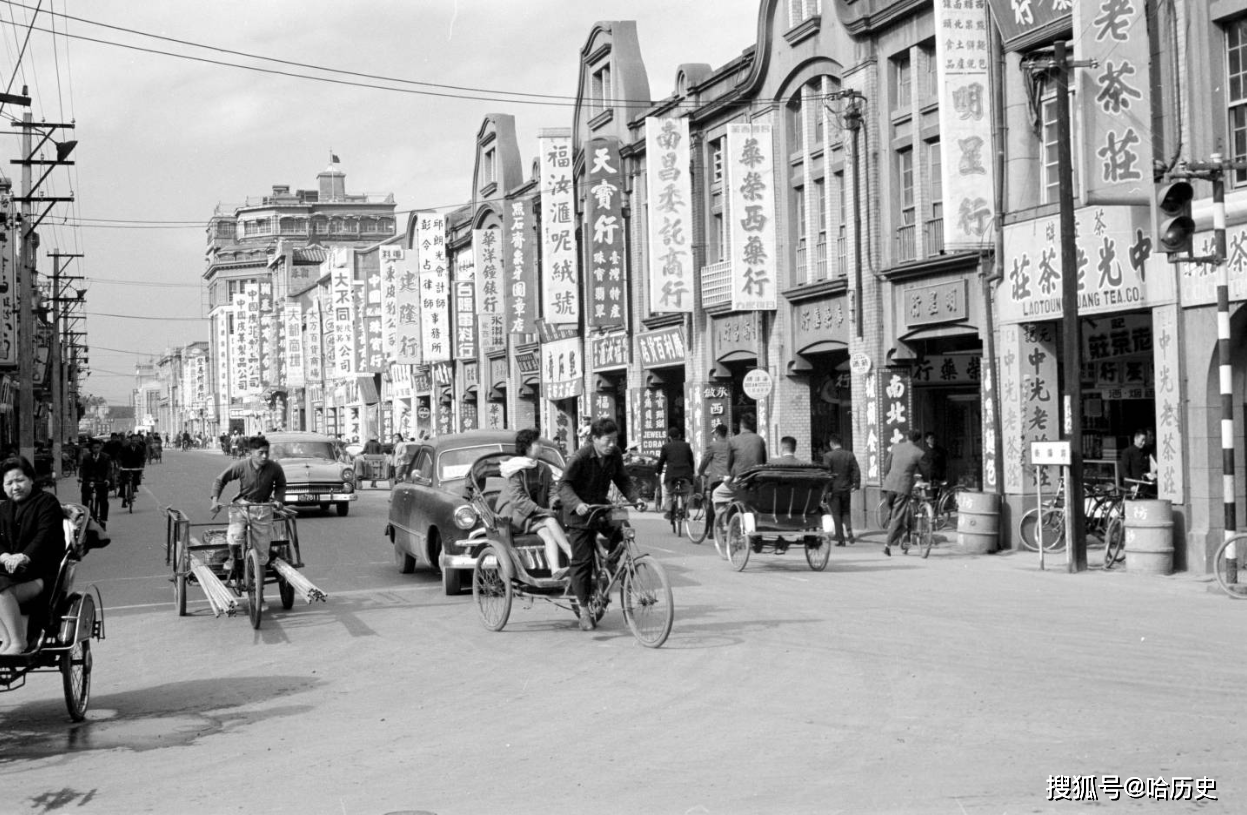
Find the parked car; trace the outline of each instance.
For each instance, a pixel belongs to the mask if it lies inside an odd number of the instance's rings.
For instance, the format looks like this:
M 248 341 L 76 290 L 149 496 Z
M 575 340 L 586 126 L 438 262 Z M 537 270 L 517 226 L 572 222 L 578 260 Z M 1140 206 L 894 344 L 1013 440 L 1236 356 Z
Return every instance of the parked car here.
M 417 565 L 440 571 L 445 594 L 456 594 L 468 583 L 475 562 L 464 542 L 481 523 L 465 496 L 465 479 L 470 467 L 480 456 L 493 452 L 515 453 L 513 431 L 479 430 L 446 435 L 411 443 L 411 465 L 392 490 L 389 517 L 385 533 L 393 544 L 396 564 L 402 574 L 411 573 Z M 561 477 L 566 462 L 551 440 L 542 439 L 544 446 L 543 459 L 552 469 L 556 480 Z
M 270 458 L 282 466 L 287 482 L 286 503 L 299 507 L 317 506 L 326 511 L 332 503 L 340 516 L 347 516 L 351 502 L 359 500 L 355 488 L 355 473 L 352 464 L 336 455 L 334 440 L 329 436 L 308 432 L 269 433 L 266 437 L 270 444 Z

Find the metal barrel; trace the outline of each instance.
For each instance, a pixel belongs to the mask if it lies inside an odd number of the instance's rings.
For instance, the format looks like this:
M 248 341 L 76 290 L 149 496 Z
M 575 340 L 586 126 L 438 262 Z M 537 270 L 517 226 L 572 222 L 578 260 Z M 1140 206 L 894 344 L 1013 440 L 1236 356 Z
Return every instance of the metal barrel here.
M 969 554 L 985 554 L 994 552 L 998 548 L 999 534 L 999 496 L 995 493 L 964 491 L 958 494 L 958 547 L 961 552 Z
M 1127 500 L 1124 511 L 1126 570 L 1145 574 L 1168 575 L 1173 572 L 1173 526 L 1171 502 L 1163 499 Z

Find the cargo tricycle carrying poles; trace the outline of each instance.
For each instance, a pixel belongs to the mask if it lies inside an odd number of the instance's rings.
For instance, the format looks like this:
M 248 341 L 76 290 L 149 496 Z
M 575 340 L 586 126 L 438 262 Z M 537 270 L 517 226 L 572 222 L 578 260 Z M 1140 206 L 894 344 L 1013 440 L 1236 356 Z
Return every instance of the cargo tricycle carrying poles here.
M 187 515 L 173 507 L 167 510 L 166 564 L 171 566 L 175 593 L 175 609 L 179 616 L 186 616 L 188 584 L 197 584 L 201 587 L 215 616 L 236 614 L 239 599 L 246 598 L 252 628 L 260 629 L 264 607 L 263 593 L 265 583 L 277 585 L 283 609 L 290 610 L 297 594 L 308 603 L 324 600 L 328 597 L 297 570 L 302 567 L 295 512 L 273 504 L 240 502 L 228 505 L 230 525 L 237 531 L 237 542 L 230 543 L 230 528 L 214 523 L 192 523 Z M 194 528 L 203 530 L 198 536 L 191 533 Z
M 64 504 L 65 550 L 54 582 L 21 609 L 29 615 L 31 647 L 23 654 L 0 657 L 0 692 L 15 690 L 24 686 L 29 673 L 61 672 L 66 706 L 72 720 L 78 722 L 85 718 L 89 701 L 92 664 L 91 639 L 105 639 L 104 611 L 98 590 L 93 586 L 85 592 L 75 591 L 74 578 L 77 567 L 87 550 L 108 544 L 98 535 L 98 530 L 89 528 L 89 517 L 85 508 L 76 504 Z

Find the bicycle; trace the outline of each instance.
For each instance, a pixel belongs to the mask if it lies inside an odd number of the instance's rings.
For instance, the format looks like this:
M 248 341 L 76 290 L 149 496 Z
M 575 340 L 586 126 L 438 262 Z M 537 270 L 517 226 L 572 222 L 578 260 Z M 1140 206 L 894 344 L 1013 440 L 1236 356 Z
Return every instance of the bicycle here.
M 695 544 L 701 544 L 711 532 L 715 521 L 715 515 L 712 500 L 712 490 L 707 484 L 703 489 L 693 494 L 690 503 L 690 511 L 686 527 L 690 541 Z
M 1123 561 L 1125 557 L 1124 504 L 1125 500 L 1138 500 L 1145 488 L 1155 488 L 1154 482 L 1126 478 L 1122 480 L 1130 485 L 1129 494 L 1118 492 L 1104 535 L 1105 549 L 1104 569 L 1109 570 L 1118 562 Z
M 675 478 L 670 485 L 672 496 L 672 507 L 670 513 L 670 522 L 673 533 L 678 536 L 687 533 L 692 540 L 693 534 L 687 531 L 687 524 L 690 513 L 688 506 L 688 498 L 691 488 L 691 484 L 687 478 Z
M 128 512 L 132 514 L 133 510 L 135 494 L 135 481 L 138 476 L 132 474 L 142 472 L 142 468 L 136 468 L 120 467 L 120 481 L 119 490 L 121 494 L 122 502 L 122 506 L 127 508 Z
M 902 554 L 907 554 L 911 545 L 916 545 L 921 549 L 922 557 L 926 559 L 934 542 L 934 532 L 936 528 L 936 505 L 930 494 L 931 486 L 928 482 L 916 481 L 910 495 L 905 500 L 901 511 L 906 512 L 905 533 L 901 540 Z M 891 502 L 885 497 L 880 501 L 876 511 L 876 520 L 885 532 L 889 527 L 891 519 Z
M 1247 540 L 1247 534 L 1236 534 L 1221 543 L 1215 553 L 1213 561 L 1214 571 L 1219 585 L 1224 592 L 1233 599 L 1247 599 L 1247 583 L 1239 582 L 1247 571 Z M 1233 558 L 1228 557 L 1231 546 L 1234 550 Z
M 957 522 L 959 495 L 967 490 L 965 486 L 960 484 L 950 487 L 944 482 L 935 482 L 933 485 L 936 495 L 934 499 L 934 529 L 938 531 L 950 526 L 955 527 Z
M 89 482 L 87 507 L 90 517 L 95 521 L 103 526 L 107 525 L 107 507 L 109 483 L 106 479 L 97 479 Z M 79 485 L 84 484 L 83 480 L 79 478 Z

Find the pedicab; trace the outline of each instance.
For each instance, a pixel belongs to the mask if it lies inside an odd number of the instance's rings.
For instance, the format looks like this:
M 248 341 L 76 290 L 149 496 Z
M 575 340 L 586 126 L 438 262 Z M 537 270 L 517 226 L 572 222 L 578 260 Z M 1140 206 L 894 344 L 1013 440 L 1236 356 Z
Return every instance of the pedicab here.
M 473 596 L 484 627 L 499 632 L 507 625 L 515 598 L 530 602 L 539 598 L 579 615 L 578 603 L 570 591 L 568 579 L 551 577 L 558 566 L 547 561 L 544 541 L 535 534 L 514 535 L 508 520 L 493 513 L 505 482 L 498 469 L 502 461 L 512 456 L 508 453 L 493 453 L 480 457 L 470 468 L 465 484 L 465 495 L 482 522 L 466 541 L 476 561 L 472 580 Z M 590 606 L 595 622 L 601 620 L 610 604 L 610 594 L 618 585 L 620 604 L 625 621 L 637 641 L 646 647 L 659 648 L 670 634 L 674 618 L 673 595 L 663 564 L 639 549 L 628 516 L 627 504 L 590 505 L 589 525 L 609 520 L 621 528 L 620 540 L 611 542 L 605 533 L 596 535 L 594 577 Z
M 830 472 L 819 465 L 775 465 L 767 464 L 748 469 L 735 478 L 732 501 L 722 510 L 716 509 L 716 543 L 735 570 L 744 570 L 751 553 L 784 554 L 793 546 L 802 546 L 811 570 L 822 571 L 828 563 L 834 534 L 833 520 L 823 500 L 831 482 Z
M 103 604 L 97 586 L 81 592 L 75 589 L 74 580 L 77 567 L 87 551 L 107 545 L 107 538 L 101 535 L 99 527 L 90 522 L 86 508 L 76 504 L 62 504 L 65 515 L 65 548 L 55 581 L 33 600 L 23 606 L 22 611 L 30 615 L 29 629 L 30 649 L 24 654 L 0 657 L 0 693 L 24 687 L 28 673 L 61 672 L 66 706 L 72 721 L 79 722 L 85 718 L 90 698 L 90 683 L 93 661 L 90 641 L 105 639 L 105 621 Z
M 171 566 L 175 597 L 175 610 L 178 616 L 186 616 L 188 585 L 200 585 L 215 617 L 236 615 L 240 599 L 246 598 L 252 628 L 260 629 L 264 607 L 263 593 L 265 584 L 276 584 L 283 609 L 290 610 L 297 595 L 309 604 L 327 599 L 327 595 L 298 571 L 304 564 L 301 558 L 295 511 L 267 503 L 234 502 L 228 505 L 231 522 L 242 522 L 245 533 L 242 545 L 231 547 L 227 538 L 228 528 L 215 523 L 192 523 L 186 514 L 172 507 L 167 509 L 166 565 Z M 195 528 L 203 531 L 197 535 L 191 533 Z M 267 560 L 261 554 L 267 548 Z

